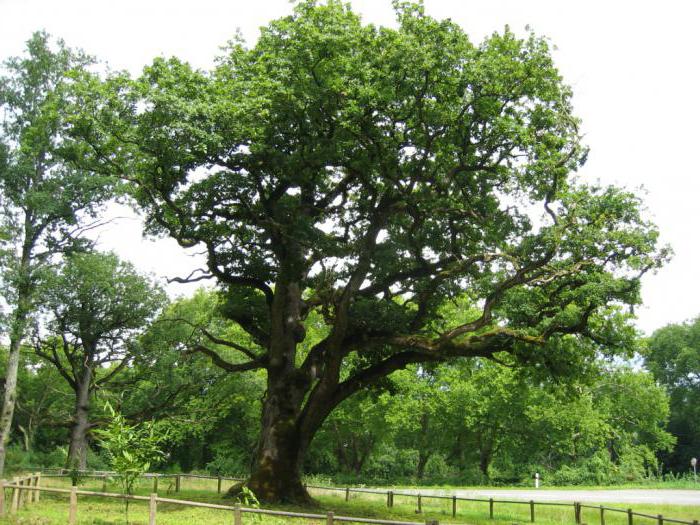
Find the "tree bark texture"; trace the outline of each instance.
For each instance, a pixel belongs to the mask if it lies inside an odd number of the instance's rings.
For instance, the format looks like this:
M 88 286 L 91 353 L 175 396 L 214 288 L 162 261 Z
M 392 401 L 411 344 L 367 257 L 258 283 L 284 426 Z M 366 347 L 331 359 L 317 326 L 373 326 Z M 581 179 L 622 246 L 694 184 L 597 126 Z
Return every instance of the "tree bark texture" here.
M 87 466 L 87 461 L 88 441 L 87 436 L 90 424 L 89 421 L 89 397 L 91 392 L 92 374 L 92 370 L 90 366 L 85 366 L 79 383 L 77 383 L 75 391 L 76 397 L 73 421 L 66 467 L 85 470 Z
M 6 449 L 9 439 L 16 401 L 17 381 L 19 362 L 19 355 L 20 339 L 16 338 L 11 340 L 7 365 L 5 383 L 5 388 L 3 400 L 2 411 L 0 414 L 0 477 L 4 472 L 4 468 L 6 456 Z
M 28 314 L 28 294 L 20 290 L 20 296 L 11 327 L 9 351 L 2 408 L 0 415 L 0 477 L 4 472 L 6 449 L 10 436 L 16 402 L 18 370 L 19 366 L 20 348 L 26 327 Z
M 263 407 L 260 436 L 251 476 L 247 484 L 260 500 L 271 502 L 306 502 L 310 500 L 301 480 L 301 468 L 305 452 L 310 439 L 302 430 L 302 408 L 309 384 L 300 375 L 295 366 L 297 344 L 304 338 L 303 327 L 300 321 L 301 292 L 297 283 L 293 277 L 294 269 L 290 269 L 276 287 L 271 309 L 270 351 L 267 372 L 267 389 Z

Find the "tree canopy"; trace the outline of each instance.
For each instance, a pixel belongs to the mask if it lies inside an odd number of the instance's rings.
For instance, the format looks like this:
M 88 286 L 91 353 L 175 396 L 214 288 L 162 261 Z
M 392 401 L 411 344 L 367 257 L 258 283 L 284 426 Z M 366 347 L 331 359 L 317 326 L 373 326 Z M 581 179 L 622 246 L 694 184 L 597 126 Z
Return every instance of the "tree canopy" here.
M 668 253 L 657 245 L 657 229 L 644 217 L 639 197 L 621 189 L 582 184 L 574 175 L 586 156 L 571 103 L 571 94 L 552 61 L 547 40 L 533 35 L 522 40 L 506 29 L 474 45 L 457 24 L 427 17 L 421 4 L 396 2 L 397 28 L 364 25 L 350 7 L 334 0 L 299 2 L 292 15 L 269 23 L 253 47 L 234 40 L 211 72 L 200 71 L 177 59 L 156 59 L 137 80 L 120 73 L 102 82 L 94 77 L 83 86 L 94 94 L 74 109 L 70 123 L 76 162 L 89 169 L 126 180 L 147 217 L 149 231 L 173 236 L 182 246 L 203 246 L 208 264 L 188 280 L 212 278 L 227 292 L 225 315 L 244 330 L 249 343 L 227 342 L 242 358 L 227 362 L 211 347 L 197 347 L 229 372 L 266 369 L 267 386 L 258 456 L 249 484 L 263 500 L 297 500 L 307 498 L 297 475 L 310 440 L 334 407 L 353 393 L 412 363 L 442 361 L 464 355 L 542 365 L 559 373 L 596 355 L 626 348 L 634 332 L 617 312 L 619 306 L 639 303 L 639 277 L 662 264 Z M 472 306 L 459 322 L 441 317 L 441 310 L 457 298 Z M 312 314 L 323 320 L 322 338 L 303 345 Z

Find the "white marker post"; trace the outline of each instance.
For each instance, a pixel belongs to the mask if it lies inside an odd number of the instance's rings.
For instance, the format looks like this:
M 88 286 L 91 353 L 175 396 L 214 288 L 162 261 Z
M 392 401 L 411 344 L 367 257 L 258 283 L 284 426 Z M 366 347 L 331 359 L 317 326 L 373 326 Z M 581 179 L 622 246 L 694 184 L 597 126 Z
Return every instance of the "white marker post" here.
M 535 488 L 539 488 L 540 480 L 540 478 L 539 473 L 535 473 L 535 477 L 534 475 L 535 481 Z
M 696 469 L 697 465 L 697 458 L 693 457 L 690 462 L 694 472 L 694 479 L 696 483 L 697 481 L 697 473 Z

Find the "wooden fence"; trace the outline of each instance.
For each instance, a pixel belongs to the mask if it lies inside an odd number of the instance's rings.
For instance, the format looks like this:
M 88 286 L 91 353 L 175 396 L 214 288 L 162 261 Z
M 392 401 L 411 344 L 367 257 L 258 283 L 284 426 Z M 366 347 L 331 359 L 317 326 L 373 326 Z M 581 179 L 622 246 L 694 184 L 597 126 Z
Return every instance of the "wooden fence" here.
M 574 522 L 578 525 L 582 525 L 581 512 L 584 508 L 599 510 L 600 525 L 605 525 L 605 512 L 611 512 L 626 513 L 628 525 L 634 525 L 636 517 L 653 519 L 660 525 L 665 523 L 687 525 L 700 525 L 698 520 L 688 521 L 665 517 L 661 515 L 652 515 L 636 512 L 631 509 L 623 509 L 601 506 L 586 505 L 579 502 L 566 503 L 560 502 L 542 502 L 519 500 L 499 500 L 492 498 L 470 498 L 442 495 L 427 495 L 419 493 L 384 491 L 373 489 L 353 488 L 347 487 L 343 488 L 308 485 L 311 489 L 345 492 L 345 501 L 348 501 L 351 493 L 365 493 L 386 495 L 386 504 L 389 509 L 394 506 L 394 498 L 398 496 L 416 500 L 416 513 L 422 513 L 422 500 L 429 499 L 451 500 L 452 517 L 456 517 L 458 513 L 458 502 L 480 502 L 488 505 L 490 519 L 494 519 L 496 504 L 517 504 L 529 506 L 530 514 L 530 522 L 534 523 L 536 519 L 536 506 L 549 506 L 568 507 L 572 508 L 572 515 Z
M 344 516 L 336 516 L 332 511 L 325 514 L 299 513 L 242 507 L 238 504 L 231 506 L 206 503 L 159 497 L 156 493 L 145 496 L 127 495 L 115 493 L 80 490 L 76 486 L 66 489 L 44 487 L 40 485 L 40 475 L 33 474 L 26 477 L 13 479 L 10 484 L 0 479 L 0 516 L 5 516 L 6 512 L 5 489 L 12 489 L 11 503 L 9 510 L 9 514 L 15 514 L 21 506 L 27 506 L 32 503 L 38 502 L 41 492 L 69 494 L 68 525 L 75 525 L 78 514 L 78 495 L 82 496 L 112 498 L 124 500 L 145 501 L 149 502 L 149 525 L 156 525 L 158 503 L 174 504 L 189 507 L 204 508 L 232 512 L 234 525 L 242 525 L 244 513 L 279 517 L 309 519 L 323 521 L 328 525 L 347 522 L 380 525 L 439 525 L 438 521 L 411 522 L 384 520 Z
M 627 515 L 627 525 L 635 525 L 635 517 L 655 520 L 656 525 L 674 524 L 687 525 L 700 525 L 698 520 L 689 521 L 666 517 L 662 515 L 652 515 L 636 512 L 631 509 L 624 509 L 602 506 L 585 505 L 579 502 L 566 503 L 560 502 L 544 502 L 517 500 L 500 500 L 492 498 L 468 498 L 451 495 L 437 495 L 395 491 L 390 490 L 384 491 L 375 489 L 343 487 L 332 487 L 313 485 L 304 485 L 310 489 L 340 492 L 344 493 L 345 500 L 349 501 L 351 493 L 381 495 L 386 497 L 386 504 L 388 508 L 394 507 L 394 497 L 406 498 L 415 500 L 417 513 L 423 513 L 423 501 L 428 499 L 447 500 L 451 501 L 451 511 L 453 519 L 457 517 L 459 509 L 458 502 L 480 502 L 488 506 L 490 520 L 495 518 L 497 505 L 508 504 L 525 505 L 529 506 L 530 516 L 530 522 L 534 523 L 536 519 L 536 506 L 571 507 L 573 522 L 577 525 L 582 525 L 582 509 L 596 509 L 599 513 L 600 525 L 606 525 L 606 513 L 623 513 Z M 158 479 L 172 479 L 174 484 L 174 492 L 180 492 L 183 478 L 217 480 L 217 492 L 221 494 L 223 481 L 241 481 L 242 478 L 188 474 L 164 474 L 148 473 L 143 476 L 153 480 L 153 493 L 158 492 Z M 82 477 L 103 479 L 103 494 L 106 490 L 106 479 L 115 473 L 90 471 L 81 473 Z M 67 470 L 49 469 L 43 469 L 44 472 L 58 472 L 54 474 L 45 474 L 45 477 L 68 477 Z M 375 521 L 364 521 L 370 523 L 380 523 Z M 342 521 L 338 517 L 335 521 Z

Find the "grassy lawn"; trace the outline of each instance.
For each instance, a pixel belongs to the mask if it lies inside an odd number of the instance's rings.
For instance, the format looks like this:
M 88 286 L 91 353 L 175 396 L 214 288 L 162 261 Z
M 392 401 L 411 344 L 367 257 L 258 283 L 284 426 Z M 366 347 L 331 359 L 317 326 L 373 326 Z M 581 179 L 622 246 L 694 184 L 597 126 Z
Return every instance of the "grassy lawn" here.
M 494 508 L 494 520 L 489 519 L 488 503 L 458 501 L 457 517 L 452 519 L 452 500 L 422 497 L 422 514 L 416 513 L 416 497 L 394 496 L 394 506 L 390 510 L 386 506 L 386 496 L 380 495 L 351 493 L 350 500 L 346 502 L 344 492 L 313 490 L 312 494 L 318 502 L 318 507 L 309 509 L 289 506 L 275 507 L 279 510 L 317 513 L 321 514 L 332 510 L 337 515 L 353 516 L 404 521 L 423 521 L 434 518 L 441 522 L 498 525 L 526 524 L 530 522 L 530 506 L 525 504 L 496 504 Z M 27 524 L 63 524 L 67 522 L 68 510 L 68 496 L 43 493 L 41 502 L 21 510 L 16 516 L 0 519 L 0 523 Z M 192 508 L 171 504 L 158 503 L 158 523 L 172 525 L 233 524 L 233 515 L 231 511 Z M 115 500 L 79 496 L 78 524 L 114 525 L 124 523 L 123 504 Z M 159 480 L 159 496 L 227 505 L 232 504 L 216 493 L 217 481 L 182 478 L 180 493 L 174 494 L 174 480 Z M 700 506 L 654 505 L 637 504 L 633 506 L 633 511 L 654 515 L 662 514 L 666 517 L 687 520 L 700 519 Z M 572 525 L 574 521 L 574 506 L 536 505 L 536 524 L 549 525 Z M 300 525 L 323 525 L 325 520 L 259 517 L 244 513 L 242 523 L 266 525 L 293 523 Z M 130 522 L 135 525 L 148 523 L 148 502 L 132 502 L 130 506 Z M 627 514 L 606 511 L 606 525 L 627 525 Z M 598 509 L 583 509 L 582 521 L 590 525 L 600 524 L 600 514 Z M 67 488 L 71 482 L 67 479 L 44 478 L 41 485 Z M 101 480 L 85 480 L 80 489 L 99 491 L 103 488 Z M 145 496 L 151 492 L 151 481 L 142 481 L 137 493 Z M 634 525 L 656 525 L 656 520 L 635 517 Z M 118 492 L 118 486 L 111 484 L 106 487 L 109 492 Z M 605 504 L 609 507 L 626 508 L 621 504 Z M 225 482 L 223 490 L 229 487 Z

